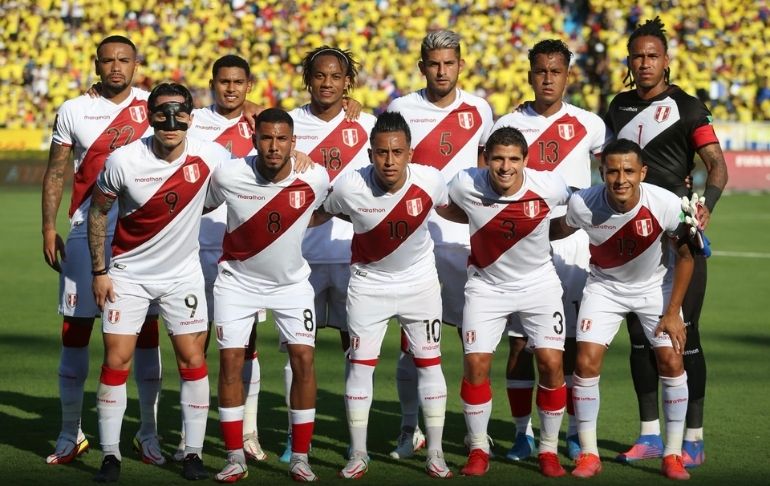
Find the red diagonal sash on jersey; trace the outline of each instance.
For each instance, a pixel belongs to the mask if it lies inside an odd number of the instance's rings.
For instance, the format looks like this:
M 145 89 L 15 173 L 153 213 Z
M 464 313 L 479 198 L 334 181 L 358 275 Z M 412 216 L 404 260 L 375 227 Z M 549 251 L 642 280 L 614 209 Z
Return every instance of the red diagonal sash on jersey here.
M 470 238 L 471 252 L 468 263 L 480 268 L 484 268 L 496 261 L 517 243 L 529 235 L 547 216 L 550 210 L 546 202 L 538 195 L 530 190 L 518 201 L 509 204 L 482 227 L 477 230 Z
M 241 117 L 237 123 L 221 132 L 219 136 L 214 141 L 225 147 L 233 156 L 238 158 L 247 156 L 254 147 L 252 140 L 252 130 L 244 115 Z
M 351 245 L 352 255 L 351 263 L 369 263 L 379 261 L 391 254 L 415 232 L 428 216 L 433 206 L 432 198 L 421 188 L 413 184 L 407 190 L 402 198 L 384 218 L 374 227 L 365 233 L 354 234 Z
M 166 180 L 152 197 L 139 208 L 130 214 L 118 219 L 112 246 L 114 256 L 120 255 L 137 247 L 151 239 L 160 231 L 171 223 L 195 197 L 208 181 L 210 170 L 207 164 L 197 156 L 188 156 L 185 162 Z M 190 237 L 197 238 L 197 234 Z
M 540 171 L 553 171 L 587 135 L 587 131 L 584 125 L 574 116 L 566 114 L 553 122 L 529 147 L 528 168 Z
M 358 122 L 344 120 L 325 137 L 309 154 L 310 159 L 325 166 L 331 183 L 338 176 L 360 151 L 367 141 L 368 135 L 366 131 Z
M 105 161 L 112 151 L 133 141 L 142 136 L 148 127 L 146 101 L 135 99 L 119 113 L 112 122 L 94 141 L 88 149 L 74 177 L 73 190 L 69 214 L 70 218 L 74 213 L 92 193 L 99 172 L 103 169 Z
M 311 207 L 315 199 L 315 194 L 311 186 L 301 179 L 297 179 L 290 185 L 280 191 L 258 211 L 254 215 L 231 232 L 225 234 L 223 242 L 223 254 L 220 261 L 229 260 L 244 261 L 259 253 L 277 240 L 290 229 L 293 224 Z
M 482 119 L 476 107 L 463 102 L 462 104 L 452 111 L 424 138 L 414 148 L 412 161 L 419 164 L 428 165 L 441 170 L 450 162 L 457 152 L 461 150 L 482 127 Z M 474 167 L 476 161 L 472 160 Z
M 652 245 L 658 242 L 662 229 L 657 220 L 646 206 L 642 206 L 636 216 L 627 223 L 603 243 L 599 245 L 590 245 L 591 263 L 601 268 L 612 268 L 620 266 L 632 260 L 644 252 Z

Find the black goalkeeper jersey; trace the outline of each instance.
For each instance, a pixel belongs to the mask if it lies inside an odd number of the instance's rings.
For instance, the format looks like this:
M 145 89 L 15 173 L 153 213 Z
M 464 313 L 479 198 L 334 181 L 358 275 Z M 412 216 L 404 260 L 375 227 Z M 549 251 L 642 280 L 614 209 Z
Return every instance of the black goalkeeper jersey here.
M 668 189 L 680 196 L 689 195 L 689 191 L 685 185 L 685 178 L 694 169 L 694 157 L 696 150 L 706 145 L 719 142 L 711 125 L 712 115 L 700 100 L 687 94 L 676 85 L 670 85 L 663 93 L 649 100 L 642 100 L 635 90 L 620 93 L 612 100 L 605 118 L 605 122 L 614 137 L 632 140 L 641 146 L 645 162 L 648 166 L 646 182 Z

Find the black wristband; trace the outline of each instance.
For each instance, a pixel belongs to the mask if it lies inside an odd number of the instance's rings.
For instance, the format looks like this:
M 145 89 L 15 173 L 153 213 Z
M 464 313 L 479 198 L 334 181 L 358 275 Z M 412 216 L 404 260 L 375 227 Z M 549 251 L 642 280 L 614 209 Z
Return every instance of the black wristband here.
M 708 209 L 710 213 L 713 212 L 715 206 L 723 191 L 717 187 L 713 185 L 708 185 L 705 190 L 703 195 L 705 199 L 705 205 Z
M 94 276 L 98 276 L 107 275 L 108 273 L 108 268 L 105 267 L 104 269 L 96 271 L 92 271 L 92 275 Z

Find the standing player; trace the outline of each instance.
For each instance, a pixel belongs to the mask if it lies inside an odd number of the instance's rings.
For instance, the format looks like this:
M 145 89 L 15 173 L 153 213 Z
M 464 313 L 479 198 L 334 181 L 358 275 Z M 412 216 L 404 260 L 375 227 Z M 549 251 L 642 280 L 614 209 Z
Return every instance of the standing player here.
M 589 187 L 591 182 L 591 155 L 598 155 L 606 141 L 606 127 L 600 117 L 563 101 L 572 54 L 562 41 L 553 39 L 539 42 L 529 52 L 530 71 L 528 77 L 536 98 L 522 108 L 500 118 L 495 124 L 493 130 L 507 126 L 516 128 L 523 134 L 529 145 L 528 169 L 541 171 L 551 171 L 559 174 L 570 187 L 579 189 Z M 575 333 L 578 309 L 586 279 L 589 259 L 587 234 L 579 230 L 570 237 L 552 242 L 553 260 L 564 292 L 562 297 L 566 332 L 565 337 L 564 373 L 567 389 L 567 411 L 569 418 L 567 445 L 570 458 L 575 459 L 580 452 L 571 397 L 575 350 Z M 521 460 L 534 453 L 534 436 L 530 419 L 534 381 L 534 371 L 531 354 L 525 353 L 526 339 L 522 334 L 518 321 L 514 319 L 514 329 L 509 331 L 510 351 L 507 368 L 507 388 L 511 411 L 516 428 L 515 440 L 506 457 L 511 460 Z M 566 205 L 553 208 L 550 217 L 558 217 L 565 213 Z
M 471 255 L 469 259 L 462 330 L 464 349 L 464 374 L 461 387 L 461 395 L 469 439 L 469 458 L 460 473 L 471 476 L 483 476 L 489 469 L 489 447 L 487 429 L 492 407 L 492 394 L 489 377 L 493 354 L 505 330 L 510 315 L 516 313 L 538 364 L 539 378 L 537 402 L 541 424 L 540 448 L 538 458 L 541 473 L 551 478 L 566 475 L 556 455 L 559 430 L 566 405 L 566 389 L 562 368 L 565 327 L 561 285 L 551 259 L 548 233 L 550 209 L 565 204 L 569 196 L 569 189 L 558 174 L 527 169 L 528 145 L 522 134 L 514 128 L 504 127 L 493 132 L 486 143 L 484 154 L 488 168 L 467 169 L 457 174 L 449 186 L 450 205 L 438 213 L 459 222 L 468 219 L 470 226 Z
M 676 84 L 670 84 L 670 72 L 665 29 L 658 17 L 639 26 L 630 36 L 628 44 L 628 80 L 634 89 L 618 94 L 611 103 L 606 118 L 608 128 L 617 137 L 634 141 L 641 146 L 648 169 L 647 182 L 667 189 L 680 196 L 690 195 L 685 179 L 693 170 L 695 152 L 701 158 L 708 172 L 705 193 L 705 205 L 701 206 L 698 219 L 705 229 L 728 178 L 723 154 L 711 123 L 711 114 L 701 101 L 685 93 Z M 689 468 L 704 462 L 703 415 L 706 379 L 706 364 L 700 341 L 699 322 L 706 286 L 706 260 L 704 255 L 696 254 L 694 274 L 683 304 L 684 321 L 688 329 L 684 365 L 688 375 L 689 400 L 683 449 L 684 462 Z M 651 349 L 638 319 L 632 315 L 627 321 L 632 345 L 630 358 L 632 375 L 638 400 L 641 423 L 641 434 L 632 448 L 618 456 L 618 460 L 627 462 L 660 456 L 663 448 L 658 417 L 658 374 Z
M 425 36 L 421 45 L 419 68 L 426 80 L 426 88 L 397 99 L 390 104 L 388 110 L 402 113 L 412 132 L 413 163 L 435 167 L 440 170 L 446 182 L 450 181 L 458 171 L 475 166 L 483 161 L 481 153 L 493 123 L 492 110 L 486 101 L 457 87 L 458 78 L 465 64 L 461 56 L 460 36 L 453 31 L 439 30 Z M 444 322 L 460 329 L 463 312 L 463 289 L 467 279 L 466 264 L 470 251 L 467 227 L 443 219 L 432 213 L 428 227 L 435 244 L 435 255 L 442 296 Z M 412 456 L 423 444 L 424 438 L 418 427 L 418 411 L 417 374 L 413 357 L 403 348 L 399 359 L 397 371 L 397 388 L 402 410 L 401 430 L 396 448 L 390 456 L 397 459 Z
M 84 385 L 88 372 L 88 346 L 95 316 L 99 314 L 91 289 L 92 276 L 88 272 L 89 258 L 87 246 L 87 211 L 96 178 L 111 152 L 143 136 L 149 129 L 146 107 L 148 93 L 130 86 L 137 66 L 136 46 L 124 36 L 109 36 L 100 42 L 96 50 L 95 69 L 102 83 L 102 94 L 94 97 L 84 95 L 66 102 L 60 108 L 54 125 L 48 165 L 43 184 L 42 211 L 44 254 L 47 263 L 60 274 L 60 297 L 59 312 L 63 315 L 62 346 L 59 369 L 59 389 L 62 413 L 62 428 L 53 453 L 46 458 L 48 464 L 67 464 L 88 450 L 89 444 L 80 427 Z M 158 439 L 156 420 L 158 399 L 161 387 L 161 369 L 158 345 L 157 315 L 147 316 L 137 341 L 135 376 L 139 393 L 141 427 L 133 441 L 144 462 L 161 465 L 165 462 Z M 56 230 L 56 216 L 62 198 L 64 171 L 73 153 L 75 170 L 74 183 L 69 213 L 71 225 L 65 246 Z M 106 237 L 111 240 L 117 211 L 109 214 Z M 104 258 L 110 260 L 109 248 Z
M 92 263 L 93 287 L 96 304 L 103 310 L 102 321 L 105 354 L 97 395 L 100 438 L 104 459 L 95 480 L 99 482 L 116 482 L 120 472 L 121 456 L 119 447 L 121 426 L 126 406 L 126 382 L 143 317 L 151 303 L 158 303 L 175 351 L 181 378 L 180 400 L 184 422 L 186 445 L 183 474 L 186 479 L 201 479 L 207 476 L 200 457 L 202 449 L 209 406 L 209 386 L 204 351 L 207 325 L 204 282 L 199 261 L 197 236 L 210 173 L 217 164 L 230 158 L 229 153 L 219 145 L 186 137 L 186 131 L 191 123 L 192 97 L 185 86 L 164 82 L 153 89 L 146 103 L 154 133 L 117 150 L 109 157 L 95 184 L 88 218 L 88 237 Z M 112 246 L 112 258 L 108 265 L 104 254 L 109 211 L 117 199 L 119 214 Z
M 353 224 L 351 276 L 347 294 L 348 325 L 350 336 L 350 366 L 345 387 L 345 402 L 351 439 L 351 451 L 348 463 L 339 473 L 342 478 L 358 479 L 368 471 L 367 437 L 368 419 L 373 397 L 373 375 L 389 319 L 397 317 L 405 333 L 409 351 L 414 357 L 418 375 L 418 394 L 423 410 L 426 428 L 428 454 L 426 471 L 430 477 L 447 478 L 453 475 L 445 462 L 441 445 L 446 407 L 446 384 L 441 368 L 440 348 L 441 328 L 441 297 L 427 221 L 431 208 L 446 205 L 446 187 L 442 176 L 433 168 L 409 164 L 411 157 L 409 126 L 399 113 L 385 112 L 378 117 L 370 136 L 371 165 L 345 175 L 338 180 L 323 206 L 327 213 L 346 215 Z
M 311 102 L 290 112 L 294 122 L 294 131 L 297 139 L 296 148 L 324 166 L 332 183 L 342 174 L 368 165 L 369 133 L 375 121 L 374 116 L 363 112 L 356 121 L 347 118 L 343 106 L 346 94 L 356 85 L 357 65 L 350 52 L 327 46 L 322 46 L 308 53 L 302 61 L 304 86 L 310 92 Z M 349 341 L 345 303 L 350 271 L 349 264 L 351 256 L 350 245 L 354 230 L 349 222 L 336 218 L 320 226 L 308 229 L 302 244 L 302 251 L 311 268 L 310 281 L 315 291 L 315 314 L 317 328 L 331 327 L 339 330 L 343 352 L 347 352 Z M 282 462 L 289 462 L 291 455 L 291 437 L 289 434 L 286 450 L 281 458 Z M 286 371 L 286 386 L 291 384 L 291 368 L 287 362 Z
M 258 151 L 257 155 L 235 160 L 218 168 L 214 174 L 206 204 L 209 209 L 227 203 L 227 229 L 223 243 L 223 253 L 214 290 L 216 334 L 220 352 L 219 400 L 220 423 L 228 455 L 225 467 L 215 478 L 222 482 L 235 482 L 248 475 L 241 439 L 244 397 L 241 376 L 245 349 L 257 313 L 264 308 L 272 308 L 282 341 L 286 344 L 293 373 L 290 395 L 290 408 L 293 442 L 289 473 L 295 481 L 314 481 L 318 479 L 308 464 L 308 454 L 315 418 L 316 386 L 314 364 L 315 324 L 313 305 L 313 290 L 308 280 L 310 269 L 300 250 L 303 237 L 314 210 L 320 206 L 328 190 L 328 177 L 325 171 L 312 170 L 300 175 L 294 169 L 290 156 L 294 147 L 293 122 L 289 114 L 277 109 L 267 109 L 257 117 L 254 143 Z
M 661 472 L 670 479 L 690 479 L 682 463 L 681 450 L 688 397 L 687 378 L 682 361 L 686 333 L 681 311 L 683 299 L 693 270 L 693 260 L 688 244 L 687 228 L 682 222 L 680 199 L 667 190 L 642 182 L 647 172 L 640 147 L 634 142 L 621 139 L 609 144 L 602 155 L 601 168 L 604 184 L 576 192 L 570 200 L 566 216 L 554 222 L 557 234 L 581 228 L 587 232 L 590 240 L 591 272 L 586 285 L 579 313 L 578 348 L 573 392 L 582 452 L 576 462 L 572 476 L 587 478 L 598 474 L 602 469 L 598 451 L 596 428 L 600 401 L 599 390 L 600 373 L 604 355 L 626 314 L 634 311 L 642 324 L 646 337 L 653 346 L 661 382 L 666 422 L 666 441 Z M 676 254 L 675 268 L 668 268 L 669 239 Z

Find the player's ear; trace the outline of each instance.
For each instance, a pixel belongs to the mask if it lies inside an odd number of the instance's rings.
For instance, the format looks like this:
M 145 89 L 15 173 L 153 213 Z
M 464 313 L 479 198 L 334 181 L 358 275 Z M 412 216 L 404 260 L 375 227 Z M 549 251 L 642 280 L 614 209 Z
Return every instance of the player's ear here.
M 524 156 L 523 161 L 523 166 L 526 167 L 528 163 L 528 154 Z
M 424 76 L 425 74 L 425 65 L 422 59 L 421 61 L 418 61 L 418 67 L 420 71 Z
M 212 92 L 214 89 L 214 80 L 212 79 L 210 80 L 209 81 L 209 88 Z
M 645 180 L 647 172 L 647 165 L 643 165 L 641 168 L 640 173 L 640 182 Z
M 459 67 L 459 71 L 461 71 L 463 70 L 465 66 L 465 62 L 464 58 L 460 58 L 458 66 Z
M 413 152 L 414 152 L 413 148 L 410 147 L 409 151 L 408 152 L 408 162 L 411 162 L 412 160 Z
M 531 87 L 533 85 L 532 76 L 532 70 L 528 71 L 527 76 L 528 83 Z
M 373 164 L 373 155 L 372 150 L 370 147 L 368 150 L 367 148 L 368 156 L 371 164 L 372 162 Z
M 600 164 L 599 168 L 599 172 L 601 180 L 604 182 L 605 180 L 605 166 L 602 164 Z

